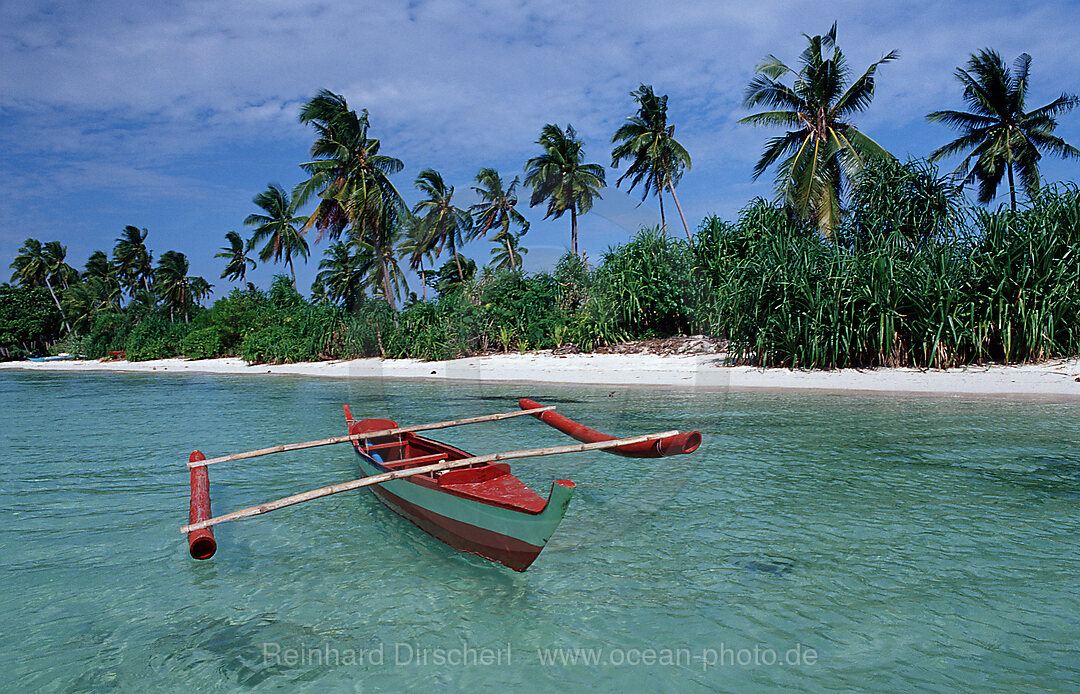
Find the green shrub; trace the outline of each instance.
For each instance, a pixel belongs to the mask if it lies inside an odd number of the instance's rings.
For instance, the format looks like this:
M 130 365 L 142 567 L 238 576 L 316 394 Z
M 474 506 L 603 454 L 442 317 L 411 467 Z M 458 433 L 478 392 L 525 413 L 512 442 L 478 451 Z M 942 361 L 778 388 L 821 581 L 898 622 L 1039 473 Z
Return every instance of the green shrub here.
M 315 356 L 313 340 L 297 329 L 302 326 L 284 324 L 262 328 L 245 336 L 239 348 L 241 357 L 252 363 L 292 363 L 312 360 Z
M 636 338 L 663 336 L 690 332 L 697 322 L 697 311 L 701 299 L 700 282 L 693 277 L 696 260 L 687 242 L 669 236 L 658 227 L 641 229 L 629 243 L 609 249 L 595 273 L 595 281 L 603 300 L 611 303 L 617 330 Z
M 59 336 L 62 328 L 60 313 L 46 288 L 27 288 L 4 285 L 0 287 L 0 354 L 15 357 L 42 351 Z
M 181 340 L 180 349 L 184 356 L 194 359 L 202 359 L 218 357 L 223 353 L 224 345 L 220 329 L 215 326 L 193 329 Z
M 188 326 L 183 323 L 170 323 L 168 320 L 153 314 L 133 327 L 128 336 L 125 344 L 126 358 L 130 361 L 139 361 L 174 357 L 180 354 L 180 343 L 189 330 Z

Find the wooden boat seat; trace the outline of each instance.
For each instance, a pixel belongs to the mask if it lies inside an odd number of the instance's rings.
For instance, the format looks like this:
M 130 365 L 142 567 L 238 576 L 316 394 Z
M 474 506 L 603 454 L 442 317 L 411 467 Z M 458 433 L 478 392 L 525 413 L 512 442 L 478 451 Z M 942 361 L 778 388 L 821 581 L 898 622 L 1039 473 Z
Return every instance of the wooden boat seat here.
M 395 440 L 378 444 L 366 445 L 361 444 L 364 451 L 372 451 L 395 447 L 404 445 L 403 442 Z
M 414 457 L 403 460 L 383 462 L 384 466 L 391 469 L 406 469 L 434 463 L 448 458 L 448 454 L 444 453 L 436 453 L 436 454 Z

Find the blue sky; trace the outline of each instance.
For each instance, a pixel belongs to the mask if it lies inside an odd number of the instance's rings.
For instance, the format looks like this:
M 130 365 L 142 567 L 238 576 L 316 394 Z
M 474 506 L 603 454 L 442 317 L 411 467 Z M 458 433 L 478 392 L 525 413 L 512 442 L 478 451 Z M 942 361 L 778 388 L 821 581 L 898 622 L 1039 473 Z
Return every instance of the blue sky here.
M 495 0 L 415 2 L 190 1 L 158 2 L 6 2 L 0 4 L 0 255 L 5 268 L 25 238 L 58 239 L 67 246 L 69 262 L 81 268 L 91 250 L 109 250 L 125 224 L 147 227 L 154 257 L 171 248 L 188 254 L 193 270 L 226 291 L 214 253 L 254 209 L 250 199 L 272 181 L 290 188 L 300 180 L 312 133 L 297 122 L 298 106 L 322 87 L 344 94 L 352 107 L 369 109 L 373 135 L 407 167 L 393 179 L 410 204 L 418 197 L 411 183 L 420 170 L 433 166 L 455 187 L 460 205 L 474 201 L 468 188 L 480 167 L 495 166 L 507 179 L 520 174 L 544 123 L 573 124 L 584 140 L 589 161 L 610 164 L 610 135 L 635 108 L 629 92 L 644 82 L 669 95 L 669 118 L 694 160 L 678 191 L 691 226 L 712 212 L 730 218 L 753 196 L 770 196 L 771 173 L 752 184 L 751 168 L 771 132 L 740 125 L 742 93 L 760 59 L 770 52 L 793 64 L 804 43 L 801 33 L 823 33 L 838 19 L 838 40 L 856 71 L 895 48 L 902 58 L 880 69 L 875 103 L 856 123 L 897 156 L 924 156 L 954 133 L 924 120 L 927 111 L 963 107 L 952 71 L 979 48 L 995 47 L 1009 62 L 1024 50 L 1033 56 L 1030 106 L 1044 105 L 1064 91 L 1080 92 L 1074 58 L 1080 51 L 1080 4 L 1073 2 L 727 2 L 580 2 Z M 581 221 L 581 246 L 594 258 L 644 224 L 659 220 L 653 199 L 635 208 L 639 196 L 608 187 L 603 201 Z M 541 222 L 543 212 L 521 205 L 534 227 L 523 240 L 532 268 L 549 265 L 569 244 L 569 219 Z M 1078 180 L 1077 163 L 1051 160 L 1041 167 L 1048 180 Z M 1057 134 L 1080 146 L 1080 112 L 1063 116 Z M 310 286 L 325 241 L 297 271 L 302 290 Z M 251 278 L 264 286 L 279 267 L 260 267 Z M 485 261 L 491 244 L 478 242 L 464 252 Z

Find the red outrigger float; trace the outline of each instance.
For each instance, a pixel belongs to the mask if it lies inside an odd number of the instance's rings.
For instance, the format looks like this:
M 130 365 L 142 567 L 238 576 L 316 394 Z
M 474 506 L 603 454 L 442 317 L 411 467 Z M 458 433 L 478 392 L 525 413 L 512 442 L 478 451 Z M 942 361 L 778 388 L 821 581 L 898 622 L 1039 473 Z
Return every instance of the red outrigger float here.
M 210 526 L 220 522 L 242 518 L 341 491 L 368 485 L 381 502 L 431 535 L 453 547 L 523 571 L 532 564 L 560 524 L 576 486 L 569 479 L 555 480 L 546 499 L 525 485 L 499 460 L 586 450 L 603 450 L 626 457 L 653 458 L 694 452 L 701 444 L 701 432 L 674 432 L 619 440 L 581 425 L 527 398 L 518 401 L 522 411 L 436 424 L 401 427 L 392 419 L 354 419 L 347 404 L 344 408 L 349 436 L 272 448 L 205 461 L 201 453 L 191 455 L 192 498 L 190 524 L 181 530 L 188 533 L 191 553 L 196 558 L 208 558 L 216 547 Z M 210 519 L 207 464 L 288 450 L 351 441 L 363 478 Z M 475 456 L 448 444 L 418 435 L 415 431 L 515 416 L 529 414 L 580 441 L 581 445 Z

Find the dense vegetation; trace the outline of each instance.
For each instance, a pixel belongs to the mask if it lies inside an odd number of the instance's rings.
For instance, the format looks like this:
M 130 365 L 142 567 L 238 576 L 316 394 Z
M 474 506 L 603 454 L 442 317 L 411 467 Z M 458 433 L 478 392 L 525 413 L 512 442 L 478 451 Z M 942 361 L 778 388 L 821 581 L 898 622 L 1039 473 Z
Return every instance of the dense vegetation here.
M 110 255 L 96 250 L 81 273 L 67 264 L 63 245 L 28 238 L 12 265 L 16 287 L 0 287 L 0 356 L 12 358 L 49 349 L 93 357 L 123 351 L 128 359 L 237 356 L 256 363 L 371 356 L 444 359 L 484 352 L 575 346 L 583 351 L 621 340 L 703 333 L 729 338 L 731 362 L 809 368 L 907 365 L 937 367 L 992 361 L 1030 361 L 1080 354 L 1080 195 L 1075 188 L 1042 185 L 1036 164 L 1043 153 L 1080 158 L 1080 151 L 1054 136 L 1056 117 L 1080 104 L 1071 94 L 1033 111 L 1024 110 L 1031 58 L 1022 54 L 1010 70 L 993 50 L 980 51 L 956 74 L 971 112 L 935 111 L 927 119 L 961 129 L 963 136 L 930 154 L 932 160 L 963 153 L 966 157 L 952 176 L 943 176 L 927 161 L 899 162 L 848 120 L 871 105 L 878 67 L 899 58 L 893 51 L 853 79 L 832 27 L 826 35 L 810 37 L 795 69 L 769 55 L 746 90 L 745 107 L 762 110 L 742 122 L 789 130 L 768 142 L 752 175 L 776 167 L 776 200 L 751 202 L 733 222 L 707 217 L 692 235 L 675 190 L 692 163 L 667 116 L 667 98 L 644 84 L 631 93 L 638 108 L 612 136 L 612 166 L 628 165 L 619 180 L 662 202 L 666 193 L 676 205 L 687 239 L 670 237 L 665 221 L 609 249 L 593 268 L 577 252 L 578 218 L 588 212 L 607 184 L 604 166 L 588 162 L 573 126 L 544 125 L 522 179 L 504 180 L 494 168 L 481 168 L 472 187 L 480 201 L 465 210 L 455 202 L 455 189 L 435 169 L 423 169 L 413 182 L 422 199 L 409 208 L 391 178 L 405 166 L 372 137 L 367 111 L 355 112 L 342 96 L 322 90 L 302 107 L 299 120 L 315 130 L 310 160 L 299 164 L 306 177 L 290 191 L 273 183 L 252 199 L 259 211 L 245 218 L 253 236 L 227 232 L 222 278 L 244 284 L 205 309 L 210 283 L 190 275 L 184 254 L 166 250 L 155 262 L 144 229 L 128 225 Z M 570 217 L 570 250 L 549 273 L 521 271 L 529 223 L 517 208 L 519 186 L 530 189 L 529 204 L 544 207 L 548 218 Z M 309 300 L 297 292 L 294 265 L 324 238 L 328 241 Z M 265 292 L 244 280 L 257 258 L 289 266 Z M 967 204 L 963 187 L 977 182 L 979 202 L 989 203 L 1007 177 L 1011 206 L 995 211 Z M 492 244 L 491 261 L 484 267 L 459 253 L 462 245 L 485 236 Z M 420 296 L 406 288 L 403 263 L 421 276 Z M 1017 203 L 1015 179 L 1019 179 L 1027 202 Z

